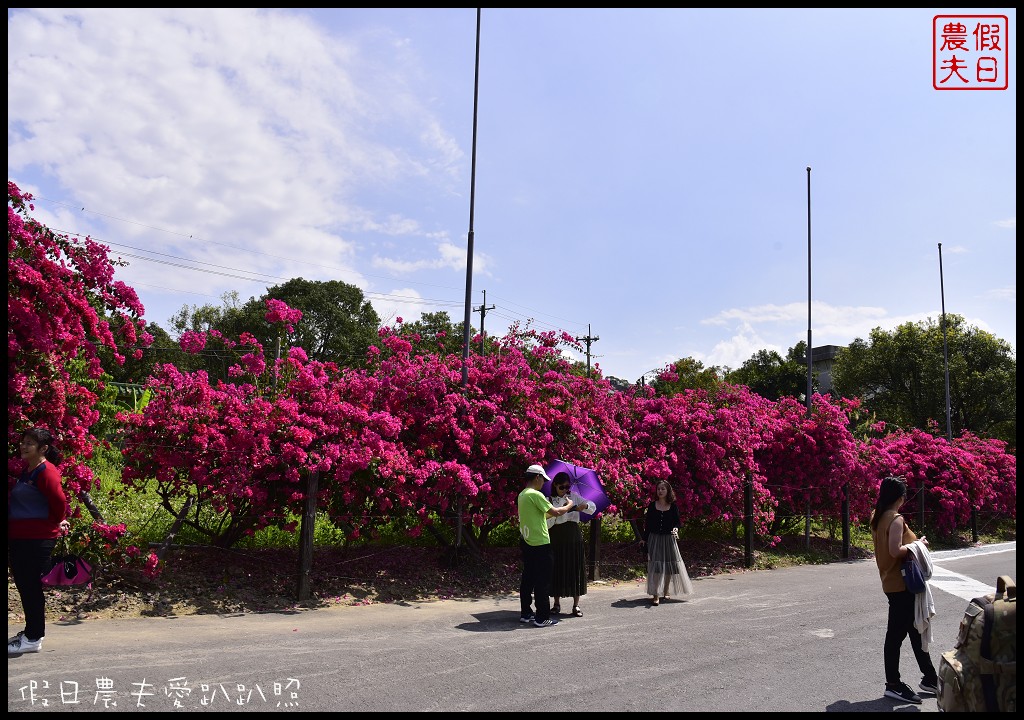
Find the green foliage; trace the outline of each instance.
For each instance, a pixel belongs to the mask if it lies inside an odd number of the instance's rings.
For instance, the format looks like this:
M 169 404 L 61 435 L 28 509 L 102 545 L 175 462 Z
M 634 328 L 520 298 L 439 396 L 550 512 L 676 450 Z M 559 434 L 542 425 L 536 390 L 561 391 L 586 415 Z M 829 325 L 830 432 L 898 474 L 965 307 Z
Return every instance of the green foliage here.
M 620 515 L 604 515 L 601 519 L 601 542 L 606 543 L 635 542 L 637 539 L 631 524 Z
M 411 342 L 413 354 L 421 354 L 462 355 L 464 344 L 464 322 L 454 323 L 446 311 L 423 313 L 418 321 L 402 324 L 400 331 L 403 337 Z M 474 353 L 480 353 L 479 343 L 474 347 L 469 350 Z M 471 340 L 475 332 L 471 325 Z
M 224 293 L 220 307 L 209 305 L 184 307 L 170 319 L 172 331 L 179 337 L 185 331 L 207 332 L 214 329 L 227 337 L 237 338 L 244 332 L 252 334 L 263 345 L 267 360 L 272 361 L 278 354 L 278 339 L 275 328 L 269 327 L 265 319 L 267 299 L 277 299 L 302 312 L 302 319 L 295 323 L 293 332 L 281 338 L 281 355 L 290 346 L 302 347 L 311 360 L 334 363 L 342 367 L 362 366 L 368 346 L 376 342 L 380 319 L 359 288 L 342 281 L 311 281 L 300 278 L 294 278 L 282 284 L 270 287 L 265 294 L 242 303 L 237 292 Z M 178 366 L 183 370 L 206 369 L 211 378 L 225 378 L 227 364 L 215 349 L 208 349 Z
M 806 343 L 802 341 L 788 351 L 786 359 L 775 351 L 764 349 L 759 351 L 746 361 L 736 370 L 729 372 L 725 379 L 732 384 L 746 385 L 752 392 L 774 401 L 782 397 L 805 398 L 807 387 L 806 365 L 802 361 L 806 356 Z
M 518 523 L 518 519 L 516 518 L 500 524 L 491 531 L 488 537 L 488 544 L 491 546 L 518 546 L 520 535 Z
M 235 547 L 242 548 L 258 549 L 267 548 L 297 548 L 299 540 L 299 530 L 297 526 L 295 530 L 291 531 L 276 527 L 267 527 L 257 531 L 252 536 L 244 538 L 237 543 Z M 336 527 L 330 520 L 326 512 L 318 512 L 315 517 L 313 539 L 314 546 L 342 547 L 347 544 L 344 532 Z M 299 524 L 300 518 L 294 517 L 290 519 Z
M 606 378 L 613 389 L 620 392 L 628 390 L 632 388 L 633 384 L 626 380 L 615 376 L 607 376 Z
M 124 489 L 120 481 L 120 472 L 110 466 L 100 471 L 101 481 L 100 489 L 91 496 L 106 522 L 114 524 L 124 523 L 128 529 L 128 533 L 140 546 L 162 541 L 171 527 L 173 520 L 169 513 L 160 506 L 158 497 L 155 491 L 156 484 L 153 480 L 143 492 Z M 87 517 L 89 512 L 83 508 L 81 512 Z
M 704 367 L 702 362 L 687 356 L 676 361 L 663 370 L 651 384 L 657 394 L 663 396 L 675 395 L 689 389 L 704 390 L 710 392 L 716 389 L 725 377 L 725 370 L 716 366 Z
M 254 322 L 245 316 L 239 294 L 234 290 L 221 295 L 221 305 L 185 306 L 170 318 L 170 332 L 179 337 L 184 331 L 206 332 L 216 330 L 231 337 L 236 337 Z
M 286 339 L 288 345 L 302 347 L 311 360 L 334 363 L 342 367 L 355 367 L 363 364 L 368 347 L 377 341 L 380 318 L 357 286 L 340 281 L 309 281 L 302 278 L 294 278 L 282 284 L 269 288 L 266 294 L 257 300 L 250 300 L 243 309 L 249 318 L 256 317 L 260 321 L 248 330 L 262 340 L 266 349 L 275 350 L 276 338 L 269 337 L 264 315 L 266 299 L 277 299 L 302 312 L 304 317 L 294 325 L 294 332 Z
M 1007 442 L 1011 449 L 1016 447 L 1016 360 L 1008 343 L 978 328 L 967 326 L 962 315 L 946 315 L 946 331 L 934 320 L 903 324 L 890 333 L 878 328 L 871 331 L 869 340 L 857 339 L 838 352 L 832 370 L 833 390 L 840 396 L 862 398 L 879 419 L 902 428 L 916 428 L 930 432 L 935 423 L 943 431 L 946 427 L 945 356 L 949 361 L 949 393 L 953 438 L 967 430 L 981 437 L 993 437 Z
M 141 357 L 136 358 L 133 351 L 126 352 L 123 364 L 117 364 L 109 348 L 101 347 L 97 349 L 104 370 L 113 382 L 124 384 L 140 384 L 153 374 L 154 366 L 159 363 L 171 362 L 182 367 L 188 367 L 180 364 L 184 359 L 189 357 L 168 334 L 165 330 L 155 323 L 151 322 L 145 326 L 145 332 L 152 336 L 153 342 L 145 348 L 134 348 L 142 351 Z M 109 319 L 114 335 L 120 335 L 124 320 L 119 318 Z

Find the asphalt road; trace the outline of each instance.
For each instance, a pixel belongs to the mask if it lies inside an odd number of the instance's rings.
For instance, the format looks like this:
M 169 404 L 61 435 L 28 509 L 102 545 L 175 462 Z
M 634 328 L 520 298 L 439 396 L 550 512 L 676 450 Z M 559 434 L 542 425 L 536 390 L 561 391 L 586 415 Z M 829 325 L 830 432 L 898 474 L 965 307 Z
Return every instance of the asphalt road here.
M 285 613 L 49 623 L 43 652 L 8 659 L 8 710 L 49 712 L 298 711 L 603 711 L 844 712 L 937 711 L 935 698 L 925 693 L 923 705 L 906 705 L 883 697 L 882 652 L 886 607 L 873 559 L 695 579 L 695 596 L 649 608 L 642 584 L 592 585 L 581 603 L 585 615 L 545 629 L 519 623 L 518 597 L 322 609 Z M 935 570 L 931 585 L 937 607 L 931 653 L 937 667 L 940 654 L 951 647 L 969 598 L 992 591 L 1000 574 L 1016 579 L 1016 544 L 1010 543 L 933 554 Z M 915 688 L 921 677 L 907 641 L 902 658 L 903 679 Z

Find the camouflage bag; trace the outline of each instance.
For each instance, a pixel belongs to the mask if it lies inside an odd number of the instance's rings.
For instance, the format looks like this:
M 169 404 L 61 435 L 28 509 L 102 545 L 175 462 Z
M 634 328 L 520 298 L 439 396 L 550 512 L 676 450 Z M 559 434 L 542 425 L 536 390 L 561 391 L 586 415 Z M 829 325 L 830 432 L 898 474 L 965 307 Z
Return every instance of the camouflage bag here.
M 973 599 L 969 604 L 961 621 L 955 648 L 942 654 L 939 665 L 937 703 L 939 711 L 1004 712 L 1016 712 L 1016 623 L 1015 612 L 1016 590 L 1014 581 L 1008 576 L 1000 576 L 997 581 L 996 593 Z

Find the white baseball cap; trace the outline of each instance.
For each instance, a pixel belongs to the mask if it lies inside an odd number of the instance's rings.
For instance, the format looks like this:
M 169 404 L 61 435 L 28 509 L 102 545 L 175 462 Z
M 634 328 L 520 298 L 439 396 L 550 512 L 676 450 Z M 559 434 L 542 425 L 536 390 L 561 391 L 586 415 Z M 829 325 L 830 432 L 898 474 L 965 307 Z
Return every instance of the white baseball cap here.
M 539 475 L 543 477 L 546 481 L 551 481 L 551 479 L 546 473 L 544 469 L 541 465 L 537 464 L 532 464 L 525 471 L 527 475 Z

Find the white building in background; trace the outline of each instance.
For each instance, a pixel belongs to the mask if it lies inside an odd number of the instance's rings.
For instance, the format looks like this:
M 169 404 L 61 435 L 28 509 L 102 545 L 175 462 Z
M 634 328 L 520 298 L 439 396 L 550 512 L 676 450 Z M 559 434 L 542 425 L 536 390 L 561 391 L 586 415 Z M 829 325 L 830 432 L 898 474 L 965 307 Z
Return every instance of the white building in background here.
M 832 369 L 837 353 L 843 346 L 825 345 L 812 348 L 811 356 L 812 371 L 816 374 L 818 391 L 823 394 L 831 392 L 832 388 L 831 373 Z

